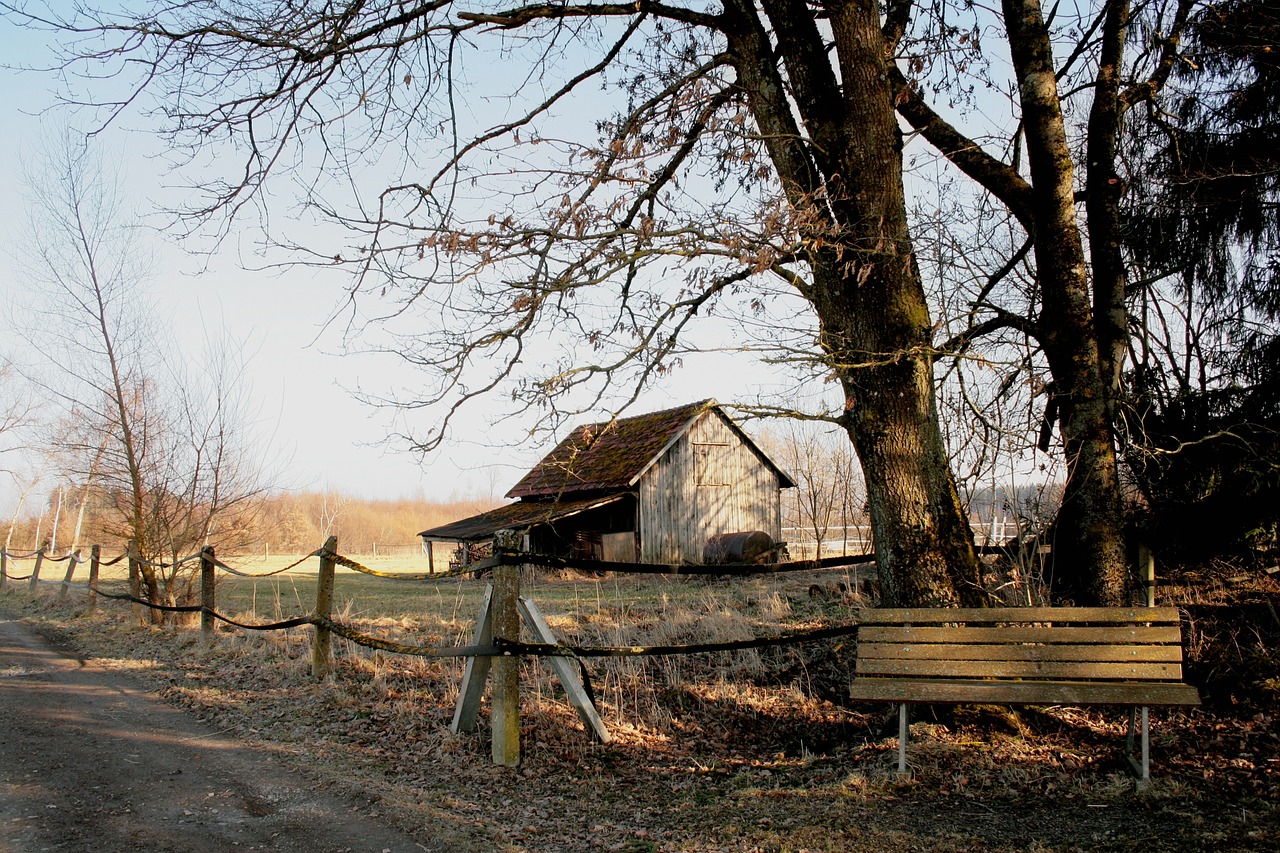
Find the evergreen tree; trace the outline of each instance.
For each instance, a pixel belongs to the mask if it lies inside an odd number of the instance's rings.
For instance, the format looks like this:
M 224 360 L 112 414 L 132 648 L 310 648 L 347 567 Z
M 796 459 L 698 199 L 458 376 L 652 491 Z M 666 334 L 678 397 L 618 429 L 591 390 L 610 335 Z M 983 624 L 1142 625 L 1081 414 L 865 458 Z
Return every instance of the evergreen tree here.
M 1274 543 L 1280 508 L 1280 381 L 1275 366 L 1280 358 L 1280 48 L 1280 7 L 1251 0 L 1227 0 L 1204 7 L 1192 21 L 1183 57 L 1164 95 L 1133 124 L 1129 140 L 1133 182 L 1128 212 L 1128 249 L 1150 285 L 1133 309 L 1146 341 L 1126 379 L 1133 411 L 1126 421 L 1126 461 L 1151 511 L 1146 521 L 1148 538 L 1184 558 L 1199 558 L 1244 544 Z

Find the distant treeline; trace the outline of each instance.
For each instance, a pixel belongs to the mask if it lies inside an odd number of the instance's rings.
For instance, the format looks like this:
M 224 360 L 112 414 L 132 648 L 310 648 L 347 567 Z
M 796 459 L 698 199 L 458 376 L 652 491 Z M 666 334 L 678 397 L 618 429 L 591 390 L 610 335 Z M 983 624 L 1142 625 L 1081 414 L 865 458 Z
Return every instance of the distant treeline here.
M 220 550 L 232 542 L 231 549 L 246 553 L 285 553 L 310 551 L 331 534 L 338 536 L 344 553 L 367 553 L 417 547 L 417 532 L 490 509 L 500 503 L 494 500 L 466 498 L 435 501 L 424 498 L 405 498 L 393 500 L 369 500 L 333 492 L 301 492 L 267 494 L 244 506 L 234 519 L 226 519 L 225 536 L 217 537 Z M 78 507 L 67 501 L 60 509 L 53 500 L 42 516 L 16 519 L 8 538 L 13 548 L 34 548 L 49 542 L 59 551 L 89 544 L 123 548 L 126 543 L 107 515 L 97 513 L 91 500 L 82 519 Z
M 407 498 L 395 500 L 369 500 L 334 494 L 308 492 L 297 494 L 271 496 L 264 504 L 251 546 L 253 550 L 290 551 L 307 550 L 330 535 L 338 536 L 343 552 L 367 554 L 378 548 L 418 544 L 417 534 L 422 530 L 492 509 L 500 501 L 476 499 L 453 499 L 445 501 L 433 501 L 422 498 Z

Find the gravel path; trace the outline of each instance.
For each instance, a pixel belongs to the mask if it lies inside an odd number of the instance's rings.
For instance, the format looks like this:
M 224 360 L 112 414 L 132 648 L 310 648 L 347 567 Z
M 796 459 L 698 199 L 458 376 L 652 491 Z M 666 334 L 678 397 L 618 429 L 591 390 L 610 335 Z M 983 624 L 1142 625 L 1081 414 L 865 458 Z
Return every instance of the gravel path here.
M 414 840 L 375 820 L 378 807 L 322 790 L 269 754 L 248 747 L 223 732 L 214 731 L 147 692 L 130 678 L 63 652 L 22 623 L 0 617 L 0 853 L 27 853 L 31 851 L 210 851 L 255 850 L 365 853 L 445 851 L 428 840 Z

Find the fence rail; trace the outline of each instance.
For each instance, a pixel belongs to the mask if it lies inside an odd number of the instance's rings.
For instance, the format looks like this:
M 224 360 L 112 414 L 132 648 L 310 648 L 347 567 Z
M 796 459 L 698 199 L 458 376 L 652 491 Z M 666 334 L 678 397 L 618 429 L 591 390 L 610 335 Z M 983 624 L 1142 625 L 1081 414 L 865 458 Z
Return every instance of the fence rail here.
M 787 544 L 793 558 L 820 558 L 824 555 L 870 554 L 875 549 L 871 526 L 865 524 L 820 527 L 796 525 L 781 528 L 781 537 Z M 971 521 L 975 544 L 980 547 L 998 547 L 1020 536 L 1022 530 L 1016 518 L 1000 517 L 985 521 Z

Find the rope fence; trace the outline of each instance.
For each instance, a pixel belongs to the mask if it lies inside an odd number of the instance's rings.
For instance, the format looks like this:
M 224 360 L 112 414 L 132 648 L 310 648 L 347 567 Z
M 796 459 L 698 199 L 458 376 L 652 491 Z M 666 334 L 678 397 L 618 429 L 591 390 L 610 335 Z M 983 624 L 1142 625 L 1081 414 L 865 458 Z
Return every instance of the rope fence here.
M 165 613 L 206 613 L 216 620 L 245 630 L 270 631 L 315 624 L 361 646 L 412 656 L 442 658 L 511 655 L 530 656 L 607 657 L 660 656 L 742 650 L 826 639 L 856 633 L 856 624 L 732 642 L 638 647 L 591 647 L 566 644 L 531 643 L 509 640 L 485 646 L 462 646 L 446 649 L 405 644 L 370 635 L 318 613 L 265 624 L 243 623 L 217 611 L 210 603 L 183 605 L 157 603 L 130 593 L 112 593 L 91 582 L 79 583 L 42 579 L 36 571 L 25 575 L 13 575 L 7 566 L 10 561 L 31 559 L 82 564 L 96 560 L 96 566 L 109 567 L 131 557 L 127 551 L 109 560 L 85 558 L 78 551 L 51 557 L 41 549 L 18 555 L 0 549 L 0 587 L 6 581 L 33 580 L 37 584 L 67 588 Z M 732 564 L 720 565 L 615 563 L 505 551 L 466 567 L 445 572 L 401 573 L 376 570 L 323 546 L 280 568 L 258 573 L 242 571 L 216 558 L 209 548 L 167 564 L 133 557 L 137 564 L 160 568 L 174 568 L 206 558 L 216 568 L 241 578 L 262 579 L 286 573 L 317 557 L 356 572 L 379 578 L 404 581 L 440 580 L 485 573 L 504 566 L 534 566 L 551 569 L 677 576 L 715 576 L 734 577 L 846 567 L 874 562 L 874 556 L 860 555 L 757 565 Z
M 132 605 L 142 622 L 146 613 L 200 614 L 201 634 L 213 642 L 217 621 L 245 631 L 266 632 L 309 626 L 313 628 L 311 673 L 321 679 L 332 672 L 331 635 L 336 635 L 356 645 L 395 654 L 425 658 L 466 658 L 467 664 L 453 727 L 456 732 L 472 724 L 490 665 L 495 671 L 492 715 L 519 712 L 511 689 L 500 690 L 498 673 L 517 668 L 513 662 L 525 657 L 546 658 L 565 684 L 566 693 L 599 739 L 610 739 L 595 711 L 593 689 L 584 659 L 670 656 L 730 652 L 816 642 L 856 635 L 858 624 L 803 630 L 734 641 L 645 646 L 588 646 L 559 642 L 532 601 L 519 595 L 520 575 L 526 566 L 585 572 L 733 578 L 855 566 L 873 562 L 873 556 L 861 555 L 758 565 L 737 564 L 713 565 L 613 563 L 500 550 L 495 555 L 465 567 L 442 573 L 397 573 L 375 570 L 337 552 L 337 538 L 331 537 L 324 545 L 286 566 L 266 572 L 246 572 L 217 559 L 212 547 L 167 563 L 145 560 L 129 550 L 109 560 L 102 560 L 100 546 L 93 546 L 87 558 L 78 550 L 57 557 L 42 549 L 19 555 L 0 548 L 0 590 L 10 581 L 26 581 L 32 593 L 41 585 L 58 586 L 60 600 L 72 590 L 88 593 L 92 609 L 98 597 Z M 331 617 L 336 566 L 377 578 L 410 582 L 438 581 L 465 575 L 492 573 L 471 644 L 450 646 L 416 645 L 369 634 Z M 319 561 L 315 606 L 310 613 L 264 624 L 240 621 L 216 610 L 216 570 L 251 580 L 281 575 L 317 557 Z M 198 562 L 200 604 L 157 602 L 143 595 L 143 567 L 173 571 Z M 129 560 L 129 593 L 103 589 L 98 579 L 101 567 Z M 494 761 L 504 764 L 511 762 L 510 743 L 499 750 L 498 740 L 517 738 L 514 747 L 518 760 L 518 726 L 499 725 L 494 718 Z M 68 562 L 62 581 L 42 579 L 40 573 L 44 562 Z M 10 562 L 35 560 L 30 574 L 11 574 Z M 76 566 L 89 563 L 88 581 L 72 582 Z M 539 642 L 527 642 L 520 639 L 522 617 Z M 576 662 L 581 675 L 572 677 L 566 658 Z

